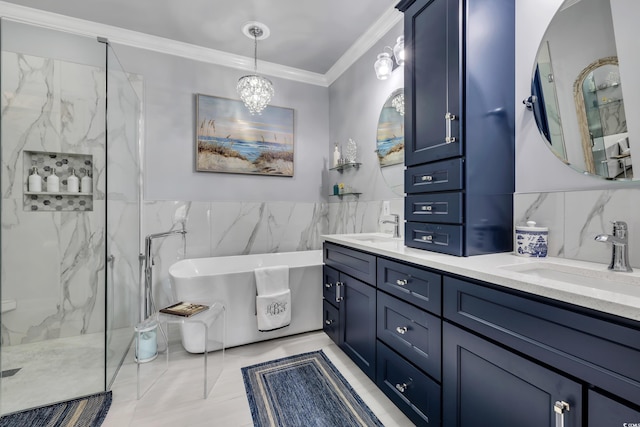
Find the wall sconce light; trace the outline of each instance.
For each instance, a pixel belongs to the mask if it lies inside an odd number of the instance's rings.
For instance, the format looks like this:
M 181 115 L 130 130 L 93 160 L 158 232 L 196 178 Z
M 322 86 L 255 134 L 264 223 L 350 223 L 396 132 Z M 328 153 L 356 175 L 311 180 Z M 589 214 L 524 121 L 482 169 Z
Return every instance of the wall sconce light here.
M 393 51 L 394 57 L 396 61 L 399 66 L 403 66 L 405 61 L 404 42 L 404 36 L 399 36 L 396 43 L 393 48 Z
M 393 49 L 387 45 L 384 49 L 388 49 L 392 53 L 383 52 L 378 54 L 376 62 L 374 64 L 374 68 L 378 79 L 382 80 L 386 80 L 397 67 L 404 65 L 405 60 L 404 49 L 404 36 L 399 36 Z

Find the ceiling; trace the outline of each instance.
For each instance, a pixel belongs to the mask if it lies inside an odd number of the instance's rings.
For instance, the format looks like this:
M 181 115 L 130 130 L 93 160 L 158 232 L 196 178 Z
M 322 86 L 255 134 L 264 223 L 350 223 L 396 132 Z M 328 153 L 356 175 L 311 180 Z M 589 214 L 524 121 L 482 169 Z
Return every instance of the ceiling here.
M 254 48 L 252 40 L 242 34 L 242 27 L 248 21 L 258 21 L 270 28 L 270 37 L 258 43 L 258 59 L 314 73 L 325 74 L 362 35 L 398 2 L 397 0 L 234 0 L 3 0 L 6 2 L 156 36 L 190 44 L 252 58 Z

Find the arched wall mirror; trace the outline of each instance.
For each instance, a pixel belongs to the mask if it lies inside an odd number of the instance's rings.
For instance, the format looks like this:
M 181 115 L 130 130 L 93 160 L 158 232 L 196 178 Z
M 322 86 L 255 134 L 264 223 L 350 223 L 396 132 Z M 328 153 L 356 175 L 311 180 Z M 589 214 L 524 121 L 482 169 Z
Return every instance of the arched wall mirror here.
M 640 114 L 640 80 L 636 77 L 640 64 L 637 53 L 640 45 L 634 34 L 636 24 L 629 16 L 640 16 L 640 3 L 623 0 L 565 0 L 549 24 L 539 48 L 532 75 L 532 107 L 538 127 L 545 143 L 559 159 L 577 171 L 611 180 L 634 180 L 632 154 L 640 151 Z
M 385 181 L 394 193 L 401 196 L 404 194 L 404 89 L 400 88 L 393 91 L 387 99 L 382 107 L 378 121 L 376 141 L 376 150 L 381 172 Z

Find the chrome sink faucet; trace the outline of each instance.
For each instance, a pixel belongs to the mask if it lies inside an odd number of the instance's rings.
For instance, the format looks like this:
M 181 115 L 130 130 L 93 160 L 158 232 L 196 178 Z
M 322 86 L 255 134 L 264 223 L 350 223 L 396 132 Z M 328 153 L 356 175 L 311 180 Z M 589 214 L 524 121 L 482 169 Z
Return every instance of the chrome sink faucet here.
M 379 222 L 382 224 L 392 224 L 394 225 L 394 229 L 393 238 L 399 238 L 400 236 L 400 224 L 399 215 L 397 214 L 389 214 L 394 218 L 393 222 L 392 220 L 383 220 Z
M 627 223 L 623 221 L 613 221 L 613 234 L 600 234 L 595 237 L 595 240 L 599 242 L 612 243 L 612 256 L 610 265 L 608 267 L 609 270 L 624 272 L 631 272 L 633 271 L 629 264 L 628 255 L 628 230 Z

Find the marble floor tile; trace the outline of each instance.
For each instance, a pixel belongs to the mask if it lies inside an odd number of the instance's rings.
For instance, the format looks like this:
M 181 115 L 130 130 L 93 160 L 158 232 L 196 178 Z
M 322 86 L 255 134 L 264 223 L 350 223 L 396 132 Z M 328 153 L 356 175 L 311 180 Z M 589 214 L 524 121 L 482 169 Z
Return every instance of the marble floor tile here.
M 186 354 L 179 345 L 170 344 L 170 368 L 140 400 L 136 400 L 135 387 L 135 363 L 128 356 L 113 386 L 113 404 L 102 427 L 134 426 L 139 427 L 185 426 L 192 427 L 213 425 L 239 427 L 253 425 L 240 369 L 241 367 L 302 353 L 322 349 L 336 367 L 386 427 L 413 425 L 400 410 L 396 408 L 368 377 L 322 332 L 318 331 L 233 348 L 226 350 L 224 366 L 218 380 L 207 399 L 201 399 L 202 368 L 200 358 Z M 192 381 L 184 381 L 184 375 L 191 376 Z M 193 392 L 193 382 L 197 383 L 197 393 Z

